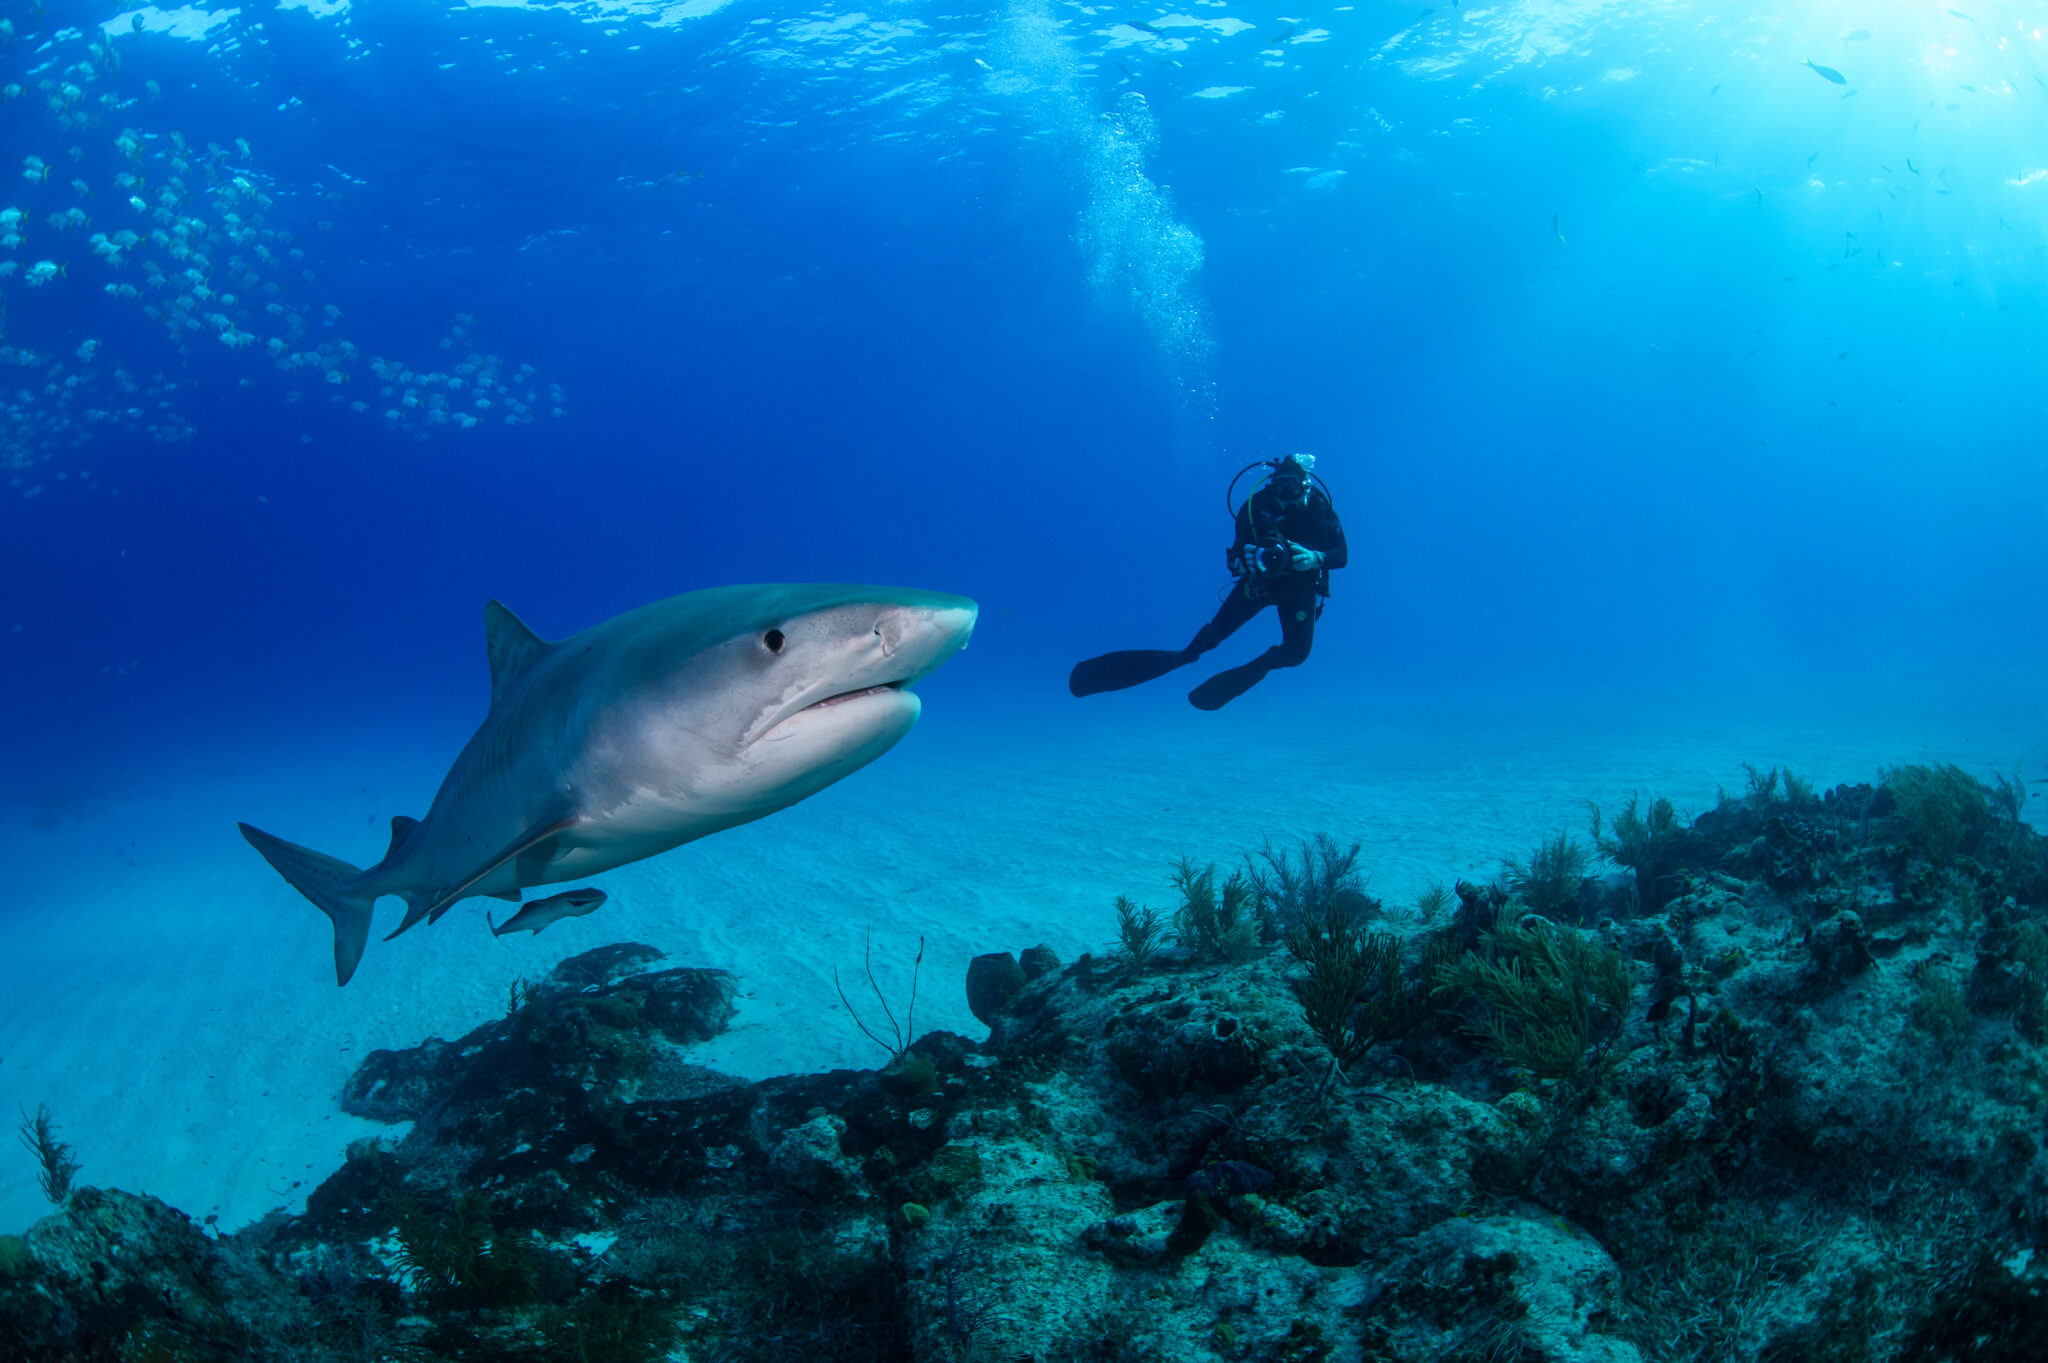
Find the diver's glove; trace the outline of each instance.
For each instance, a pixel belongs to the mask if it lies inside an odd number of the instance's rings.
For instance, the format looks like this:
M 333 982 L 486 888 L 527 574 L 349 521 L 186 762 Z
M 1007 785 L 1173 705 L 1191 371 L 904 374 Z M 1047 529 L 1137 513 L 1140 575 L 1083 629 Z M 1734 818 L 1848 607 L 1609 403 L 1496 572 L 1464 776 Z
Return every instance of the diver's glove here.
M 1291 570 L 1298 573 L 1313 572 L 1319 570 L 1324 564 L 1324 554 L 1290 542 L 1288 546 L 1291 554 L 1290 565 Z

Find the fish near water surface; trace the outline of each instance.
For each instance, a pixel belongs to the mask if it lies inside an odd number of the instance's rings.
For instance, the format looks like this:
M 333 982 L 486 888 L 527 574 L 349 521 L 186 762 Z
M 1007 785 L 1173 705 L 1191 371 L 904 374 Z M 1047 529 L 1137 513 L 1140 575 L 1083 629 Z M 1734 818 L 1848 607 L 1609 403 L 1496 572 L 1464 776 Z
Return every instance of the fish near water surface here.
M 1809 57 L 1802 63 L 1824 79 L 1838 85 L 1846 85 L 1846 77 L 1840 72 L 1833 68 L 1815 63 Z
M 894 747 L 918 719 L 922 702 L 908 688 L 967 645 L 978 609 L 967 597 L 912 589 L 836 584 L 772 584 L 716 588 L 684 594 L 625 613 L 561 641 L 545 641 L 494 600 L 484 610 L 492 693 L 486 718 L 457 758 L 423 819 L 395 816 L 386 856 L 366 870 L 242 824 L 244 838 L 334 922 L 336 981 L 346 985 L 361 959 L 377 897 L 399 895 L 408 908 L 393 937 L 423 919 L 432 923 L 461 899 L 484 894 L 514 900 L 525 887 L 583 878 L 774 813 L 829 786 Z

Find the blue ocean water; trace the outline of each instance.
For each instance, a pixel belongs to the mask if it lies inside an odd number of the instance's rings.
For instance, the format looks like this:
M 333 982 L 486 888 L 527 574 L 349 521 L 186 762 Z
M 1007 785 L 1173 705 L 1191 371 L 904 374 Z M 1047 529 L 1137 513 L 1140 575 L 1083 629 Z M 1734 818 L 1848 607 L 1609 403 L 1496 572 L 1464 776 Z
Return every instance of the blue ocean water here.
M 1902 693 L 1960 703 L 2037 694 L 2042 493 L 2038 336 L 2047 263 L 2039 14 L 1760 8 L 1714 22 L 1586 5 L 1346 6 L 1293 16 L 1205 5 L 1183 14 L 1023 5 L 977 14 L 696 5 L 10 10 L 2 199 L 25 213 L 5 288 L 7 344 L 39 357 L 13 373 L 4 561 L 9 711 L 35 716 L 8 747 L 10 800 L 35 805 L 307 729 L 472 711 L 480 691 L 478 608 L 496 595 L 554 635 L 675 590 L 750 578 L 899 581 L 972 593 L 987 615 L 961 688 L 1054 697 L 1066 661 L 1101 648 L 1182 643 L 1222 586 L 1223 482 L 1248 460 L 1314 450 L 1355 543 L 1311 667 L 1263 695 L 1442 688 L 1819 697 Z M 177 298 L 144 282 L 152 215 L 130 210 L 119 174 L 161 193 L 178 133 L 191 150 L 174 222 L 216 236 L 208 279 L 243 261 L 261 281 L 212 311 L 254 339 L 233 349 L 206 320 L 174 342 L 142 310 Z M 447 425 L 384 420 L 403 398 L 363 362 L 279 372 L 270 339 L 291 354 L 341 342 L 424 373 L 478 352 L 531 367 L 532 424 Z M 88 416 L 118 371 L 170 379 L 175 443 Z M 225 214 L 262 219 L 275 264 L 219 237 Z M 110 266 L 87 242 L 120 229 L 146 234 Z M 60 411 L 50 381 L 88 386 Z M 305 320 L 293 341 L 269 302 Z
M 973 647 L 924 688 L 953 774 L 988 799 L 930 837 L 975 837 L 1031 735 L 1072 731 L 1204 753 L 1207 795 L 1259 801 L 1304 783 L 1292 756 L 1317 733 L 1359 752 L 1392 716 L 1435 728 L 1676 715 L 1730 749 L 1816 720 L 1911 748 L 1914 717 L 2039 737 L 2042 718 L 2043 320 L 2048 314 L 2048 8 L 1816 4 L 1719 10 L 1589 4 L 1246 6 L 773 8 L 749 3 L 305 4 L 208 9 L 8 4 L 0 55 L 0 208 L 12 208 L 1 280 L 0 678 L 10 738 L 0 753 L 0 844 L 44 886 L 64 878 L 49 838 L 237 772 L 323 800 L 333 756 L 430 774 L 455 753 L 487 696 L 479 612 L 497 597 L 551 638 L 668 594 L 726 582 L 893 582 L 972 595 L 983 610 Z M 1226 485 L 1241 465 L 1313 451 L 1351 538 L 1312 657 L 1210 718 L 1181 699 L 1204 668 L 1078 708 L 1063 680 L 1081 656 L 1186 642 L 1225 587 Z M 359 818 L 423 812 L 432 776 Z M 1265 619 L 1215 657 L 1220 666 L 1266 645 Z M 220 856 L 254 861 L 222 819 Z

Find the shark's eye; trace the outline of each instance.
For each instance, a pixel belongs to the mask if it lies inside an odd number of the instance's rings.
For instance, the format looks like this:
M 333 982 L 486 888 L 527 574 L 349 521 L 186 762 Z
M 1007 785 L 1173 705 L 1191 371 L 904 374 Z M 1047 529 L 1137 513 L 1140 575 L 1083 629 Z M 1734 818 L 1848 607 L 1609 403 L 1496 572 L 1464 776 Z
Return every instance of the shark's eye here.
M 780 630 L 770 629 L 764 634 L 763 639 L 764 644 L 771 653 L 779 654 L 785 644 L 785 636 Z

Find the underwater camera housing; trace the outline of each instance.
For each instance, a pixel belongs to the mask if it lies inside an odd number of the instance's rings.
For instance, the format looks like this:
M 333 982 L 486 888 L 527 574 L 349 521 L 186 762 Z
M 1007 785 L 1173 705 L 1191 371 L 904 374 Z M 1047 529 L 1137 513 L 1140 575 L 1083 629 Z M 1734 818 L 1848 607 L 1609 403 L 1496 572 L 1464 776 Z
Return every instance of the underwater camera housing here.
M 1286 540 L 1276 534 L 1268 537 L 1257 546 L 1247 546 L 1246 557 L 1254 572 L 1266 574 L 1284 573 L 1291 569 L 1293 552 L 1292 547 Z
M 1259 542 L 1246 544 L 1237 554 L 1231 565 L 1233 573 L 1244 576 L 1262 576 L 1292 572 L 1293 546 L 1276 532 L 1268 534 Z

